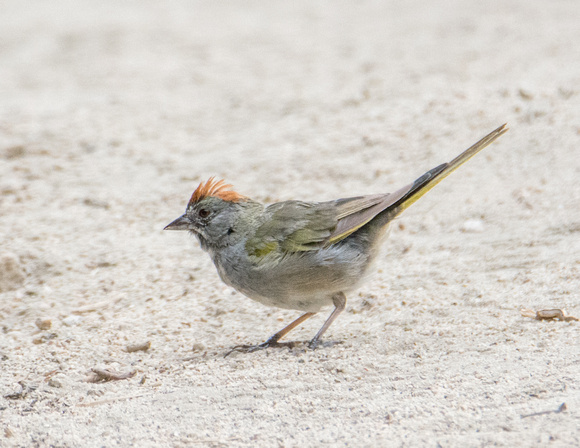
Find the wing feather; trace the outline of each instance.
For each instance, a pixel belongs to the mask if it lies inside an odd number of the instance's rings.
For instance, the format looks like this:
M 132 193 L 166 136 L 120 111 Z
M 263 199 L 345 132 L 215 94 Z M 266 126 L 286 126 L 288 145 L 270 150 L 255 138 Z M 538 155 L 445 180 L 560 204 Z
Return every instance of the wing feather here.
M 297 201 L 289 201 L 271 205 L 266 210 L 266 219 L 246 245 L 247 253 L 259 258 L 273 255 L 282 256 L 288 253 L 315 250 L 335 244 L 352 234 L 382 213 L 381 223 L 384 225 L 397 216 L 452 172 L 508 130 L 505 124 L 489 134 L 450 162 L 442 164 L 430 170 L 411 183 L 390 194 L 384 194 L 354 197 L 319 203 L 309 203 Z

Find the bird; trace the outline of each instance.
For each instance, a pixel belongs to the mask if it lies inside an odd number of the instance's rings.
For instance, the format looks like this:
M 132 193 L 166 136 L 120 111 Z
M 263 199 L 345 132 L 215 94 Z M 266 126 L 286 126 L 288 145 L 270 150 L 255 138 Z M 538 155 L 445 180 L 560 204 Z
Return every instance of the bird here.
M 197 237 L 202 249 L 209 254 L 222 281 L 247 297 L 268 306 L 301 311 L 303 314 L 262 343 L 236 346 L 233 350 L 249 352 L 284 345 L 278 342 L 292 330 L 327 306 L 335 306 L 320 329 L 310 341 L 308 347 L 315 349 L 330 326 L 345 308 L 348 295 L 357 289 L 372 270 L 391 222 L 437 184 L 508 130 L 505 123 L 487 135 L 449 162 L 441 164 L 394 192 L 344 198 L 322 202 L 310 202 L 291 200 L 265 205 L 233 190 L 233 186 L 213 177 L 199 184 L 188 202 L 185 213 L 166 226 L 164 230 L 185 230 Z

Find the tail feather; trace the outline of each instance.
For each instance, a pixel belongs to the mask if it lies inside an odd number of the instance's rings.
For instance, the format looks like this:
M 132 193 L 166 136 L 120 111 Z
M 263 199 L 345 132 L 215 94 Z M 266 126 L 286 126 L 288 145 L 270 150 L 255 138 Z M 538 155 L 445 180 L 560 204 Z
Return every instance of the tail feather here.
M 344 199 L 337 202 L 340 211 L 337 225 L 324 242 L 324 246 L 335 244 L 370 223 L 373 229 L 382 229 L 390 222 L 456 169 L 507 131 L 506 124 L 504 124 L 473 145 L 450 162 L 439 165 L 424 174 L 412 183 L 405 186 L 390 194 L 378 195 Z
M 411 185 L 407 192 L 397 201 L 388 208 L 389 216 L 393 218 L 400 214 L 450 174 L 507 131 L 506 123 L 480 140 L 451 161 L 440 165 L 432 169 L 421 176 Z

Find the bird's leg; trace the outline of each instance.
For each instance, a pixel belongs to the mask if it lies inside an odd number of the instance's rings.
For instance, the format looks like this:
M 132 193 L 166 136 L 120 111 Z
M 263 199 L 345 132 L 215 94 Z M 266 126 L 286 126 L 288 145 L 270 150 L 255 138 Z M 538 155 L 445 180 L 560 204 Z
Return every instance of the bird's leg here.
M 316 314 L 312 312 L 307 312 L 299 317 L 281 330 L 271 336 L 268 340 L 261 344 L 255 345 L 239 345 L 232 348 L 224 357 L 226 357 L 233 352 L 236 351 L 252 352 L 270 347 L 273 347 L 281 345 L 278 341 L 282 338 L 289 332 L 296 327 L 309 318 Z
M 340 313 L 345 309 L 346 301 L 346 295 L 342 292 L 335 294 L 332 299 L 335 308 L 318 332 L 310 342 L 309 344 L 309 348 L 314 349 L 316 348 L 320 341 L 320 339 Z
M 276 345 L 280 339 L 284 337 L 286 334 L 306 320 L 311 317 L 317 314 L 312 312 L 307 312 L 273 335 L 265 342 L 259 346 L 264 346 L 264 348 Z

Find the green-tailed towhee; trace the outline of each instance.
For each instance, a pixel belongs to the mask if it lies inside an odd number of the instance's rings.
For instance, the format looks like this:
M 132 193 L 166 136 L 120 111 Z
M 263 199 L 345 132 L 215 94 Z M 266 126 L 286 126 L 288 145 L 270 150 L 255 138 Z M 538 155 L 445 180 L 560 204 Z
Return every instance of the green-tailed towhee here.
M 243 347 L 249 350 L 273 346 L 291 330 L 316 313 L 324 306 L 333 304 L 335 308 L 310 343 L 310 348 L 315 348 L 323 334 L 345 307 L 347 294 L 356 289 L 364 279 L 377 255 L 389 223 L 449 174 L 508 130 L 505 124 L 489 134 L 450 162 L 442 164 L 427 172 L 416 180 L 392 193 L 347 198 L 315 203 L 291 200 L 266 206 L 231 190 L 231 186 L 211 178 L 205 183 L 201 183 L 194 192 L 183 215 L 164 228 L 174 230 L 188 230 L 198 238 L 203 250 L 209 253 L 222 280 L 227 284 L 248 297 L 266 305 L 304 311 L 304 314 L 260 345 Z

